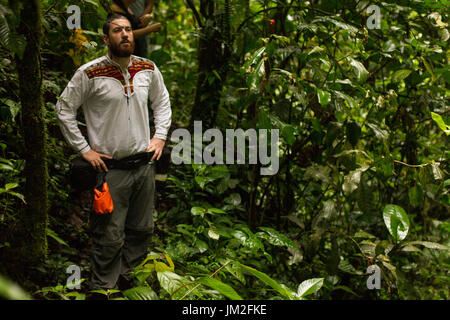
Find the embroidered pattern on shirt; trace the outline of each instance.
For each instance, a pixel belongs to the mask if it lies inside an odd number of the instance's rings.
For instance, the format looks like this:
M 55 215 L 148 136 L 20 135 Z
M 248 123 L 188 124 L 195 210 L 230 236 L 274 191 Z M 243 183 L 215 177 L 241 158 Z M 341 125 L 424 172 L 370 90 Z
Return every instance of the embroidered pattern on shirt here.
M 154 65 L 150 62 L 142 60 L 137 60 L 132 61 L 132 65 L 127 69 L 130 74 L 130 89 L 132 93 L 133 91 L 133 81 L 134 77 L 138 72 L 146 70 L 154 70 Z
M 85 71 L 89 79 L 92 79 L 98 77 L 110 77 L 116 79 L 120 81 L 124 89 L 125 94 L 127 94 L 127 88 L 125 80 L 121 71 L 119 67 L 110 63 L 106 60 L 94 65 L 90 68 Z M 141 58 L 132 58 L 132 64 L 128 67 L 128 71 L 130 75 L 129 84 L 131 94 L 134 92 L 133 85 L 133 81 L 134 77 L 138 72 L 146 70 L 154 70 L 154 65 L 150 62 Z

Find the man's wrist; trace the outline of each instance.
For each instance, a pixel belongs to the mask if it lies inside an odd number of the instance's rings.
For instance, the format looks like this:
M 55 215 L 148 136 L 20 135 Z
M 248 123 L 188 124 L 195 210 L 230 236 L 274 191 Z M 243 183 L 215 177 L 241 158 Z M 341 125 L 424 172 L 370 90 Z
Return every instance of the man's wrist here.
M 89 151 L 91 150 L 90 146 L 88 145 L 86 146 L 79 151 L 80 154 L 83 155 Z
M 152 138 L 158 138 L 158 139 L 166 141 L 167 138 L 167 134 L 157 133 L 156 132 Z

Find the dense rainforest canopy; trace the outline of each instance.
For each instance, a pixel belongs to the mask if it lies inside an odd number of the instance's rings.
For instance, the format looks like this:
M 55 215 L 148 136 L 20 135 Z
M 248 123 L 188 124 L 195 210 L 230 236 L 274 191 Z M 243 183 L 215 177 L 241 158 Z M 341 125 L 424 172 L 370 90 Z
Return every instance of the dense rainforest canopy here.
M 449 2 L 445 0 L 309 0 L 175 0 L 154 2 L 153 21 L 162 23 L 161 31 L 150 34 L 148 58 L 157 64 L 172 99 L 172 131 L 182 127 L 193 133 L 194 121 L 202 121 L 203 132 L 210 129 L 268 130 L 270 138 L 279 133 L 277 173 L 260 174 L 267 163 L 249 163 L 249 149 L 245 149 L 244 163 L 171 163 L 166 182 L 158 181 L 155 226 L 148 258 L 134 270 L 136 287 L 118 294 L 124 299 L 449 299 L 449 143 L 450 126 L 449 103 Z M 55 117 L 55 102 L 79 66 L 107 53 L 101 29 L 111 1 L 84 0 L 0 1 L 0 297 L 12 299 L 86 299 L 89 271 L 88 253 L 91 240 L 88 227 L 91 193 L 74 191 L 68 180 L 71 161 L 76 155 L 63 138 Z M 80 269 L 79 289 L 69 285 L 74 266 Z M 380 271 L 379 287 L 369 279 L 368 270 Z M 271 149 L 268 142 L 258 136 L 258 148 Z M 175 147 L 177 140 L 168 141 L 168 148 Z M 78 124 L 85 129 L 82 113 Z

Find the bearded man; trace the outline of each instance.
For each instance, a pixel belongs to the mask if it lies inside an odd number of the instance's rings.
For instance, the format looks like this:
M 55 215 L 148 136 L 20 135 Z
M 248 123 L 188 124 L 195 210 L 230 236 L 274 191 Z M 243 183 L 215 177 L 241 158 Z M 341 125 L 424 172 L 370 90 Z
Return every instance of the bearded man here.
M 91 269 L 90 290 L 125 289 L 130 286 L 130 273 L 133 267 L 140 263 L 146 256 L 153 228 L 153 218 L 155 191 L 155 173 L 154 162 L 160 159 L 171 122 L 171 109 L 169 95 L 160 72 L 152 61 L 132 55 L 134 48 L 133 30 L 128 19 L 121 15 L 116 14 L 109 17 L 103 27 L 104 41 L 108 48 L 108 54 L 84 65 L 78 69 L 63 92 L 56 106 L 58 123 L 68 144 L 82 155 L 96 171 L 106 173 L 105 178 L 113 201 L 114 209 L 110 214 L 91 214 L 89 222 L 92 233 Z M 87 128 L 88 142 L 77 127 L 77 109 L 82 106 Z M 108 168 L 107 164 L 109 160 L 124 164 L 128 158 L 133 158 L 133 167 Z M 151 140 L 148 104 L 150 99 L 153 112 L 155 132 Z M 147 154 L 153 152 L 153 156 L 136 160 L 136 155 Z

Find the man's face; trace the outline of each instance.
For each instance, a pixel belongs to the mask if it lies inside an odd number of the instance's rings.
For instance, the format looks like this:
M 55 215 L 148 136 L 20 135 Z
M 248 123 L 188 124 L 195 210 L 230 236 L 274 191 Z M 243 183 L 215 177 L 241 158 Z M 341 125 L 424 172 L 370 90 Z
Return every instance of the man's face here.
M 134 52 L 135 44 L 132 29 L 130 23 L 127 19 L 115 19 L 110 23 L 110 27 L 108 35 L 104 35 L 104 39 L 105 43 L 109 48 L 113 56 L 120 57 L 128 57 Z

